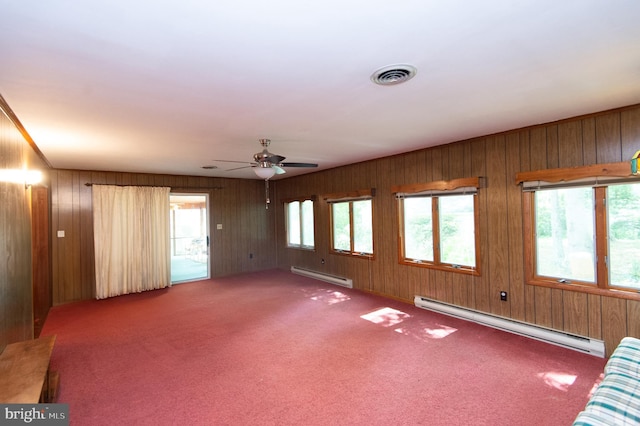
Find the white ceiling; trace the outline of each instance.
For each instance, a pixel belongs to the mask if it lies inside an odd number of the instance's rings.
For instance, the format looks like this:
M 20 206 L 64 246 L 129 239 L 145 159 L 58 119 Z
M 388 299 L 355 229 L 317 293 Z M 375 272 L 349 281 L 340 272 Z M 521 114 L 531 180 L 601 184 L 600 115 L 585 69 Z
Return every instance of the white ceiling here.
M 0 0 L 0 92 L 53 167 L 60 168 L 256 178 L 251 169 L 225 171 L 243 164 L 215 162 L 220 159 L 250 162 L 261 149 L 258 138 L 271 138 L 270 152 L 285 156 L 287 162 L 317 162 L 322 169 L 640 102 L 640 1 L 636 0 L 456 0 L 329 0 L 310 2 L 295 0 L 177 1 L 155 0 Z M 369 78 L 377 68 L 396 63 L 414 64 L 418 75 L 404 84 L 386 87 L 373 84 Z M 316 170 L 287 168 L 285 177 Z M 203 170 L 204 165 L 217 165 L 217 170 Z

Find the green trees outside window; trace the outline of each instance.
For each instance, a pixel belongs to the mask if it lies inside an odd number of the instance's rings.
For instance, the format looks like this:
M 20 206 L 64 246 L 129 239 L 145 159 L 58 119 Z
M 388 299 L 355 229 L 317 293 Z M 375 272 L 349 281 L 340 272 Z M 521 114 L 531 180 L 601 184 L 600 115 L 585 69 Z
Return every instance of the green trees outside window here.
M 433 263 L 434 257 L 433 232 L 432 197 L 417 197 L 404 199 L 404 256 L 408 259 L 429 261 Z
M 454 269 L 467 272 L 475 272 L 477 261 L 476 245 L 477 241 L 476 222 L 476 196 L 472 194 L 452 194 L 444 196 L 416 196 L 399 199 L 401 215 L 401 263 L 431 267 Z
M 611 185 L 608 189 L 607 208 L 609 267 L 609 283 L 613 286 L 640 290 L 640 184 Z
M 593 283 L 596 279 L 595 270 L 595 223 L 593 214 L 594 208 L 594 193 L 592 187 L 577 187 L 535 191 L 536 263 L 537 275 L 569 280 L 579 280 Z
M 532 217 L 534 234 L 526 237 L 533 248 L 532 252 L 535 257 L 533 275 L 530 280 L 534 283 L 541 282 L 588 286 L 599 289 L 640 290 L 640 183 L 614 183 L 607 185 L 596 185 L 542 189 L 533 191 L 532 199 L 533 207 Z
M 455 196 L 439 197 L 438 200 L 440 236 L 441 254 L 441 262 L 453 265 L 460 265 L 472 268 L 476 267 L 475 244 L 475 235 L 474 204 L 475 196 L 471 195 L 457 195 Z
M 344 202 L 346 203 L 335 203 L 331 205 L 333 232 L 333 249 L 339 251 L 351 251 L 351 231 L 350 208 L 350 203 Z
M 369 256 L 373 256 L 373 223 L 372 200 L 368 199 L 365 200 L 359 200 L 331 203 L 332 245 L 333 251 L 341 253 Z

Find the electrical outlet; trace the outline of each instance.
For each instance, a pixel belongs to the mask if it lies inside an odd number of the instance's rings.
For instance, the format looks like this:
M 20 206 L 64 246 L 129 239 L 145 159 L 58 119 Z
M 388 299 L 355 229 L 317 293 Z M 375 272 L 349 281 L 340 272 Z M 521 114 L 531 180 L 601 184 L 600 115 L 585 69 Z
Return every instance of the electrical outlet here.
M 500 294 L 500 300 L 503 301 L 507 301 L 507 292 L 505 291 L 501 291 Z

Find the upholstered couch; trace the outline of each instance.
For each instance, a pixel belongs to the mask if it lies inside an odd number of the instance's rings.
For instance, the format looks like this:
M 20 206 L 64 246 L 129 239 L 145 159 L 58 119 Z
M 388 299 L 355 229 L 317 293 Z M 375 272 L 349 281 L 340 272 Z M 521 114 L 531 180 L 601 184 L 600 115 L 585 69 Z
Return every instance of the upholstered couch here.
M 575 426 L 598 425 L 640 425 L 640 339 L 625 336 L 611 355 L 605 366 L 603 379 L 586 405 L 585 409 L 579 414 L 573 424 Z

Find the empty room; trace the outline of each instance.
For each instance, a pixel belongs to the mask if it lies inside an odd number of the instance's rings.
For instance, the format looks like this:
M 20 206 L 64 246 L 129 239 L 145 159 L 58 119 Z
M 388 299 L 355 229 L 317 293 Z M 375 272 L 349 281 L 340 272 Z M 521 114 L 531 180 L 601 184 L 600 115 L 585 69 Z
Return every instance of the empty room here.
M 640 2 L 627 1 L 344 2 L 243 1 L 227 4 L 190 0 L 175 4 L 144 1 L 96 0 L 86 4 L 54 0 L 5 3 L 0 48 L 0 401 L 5 424 L 159 425 L 378 425 L 572 425 L 640 424 L 640 25 Z

